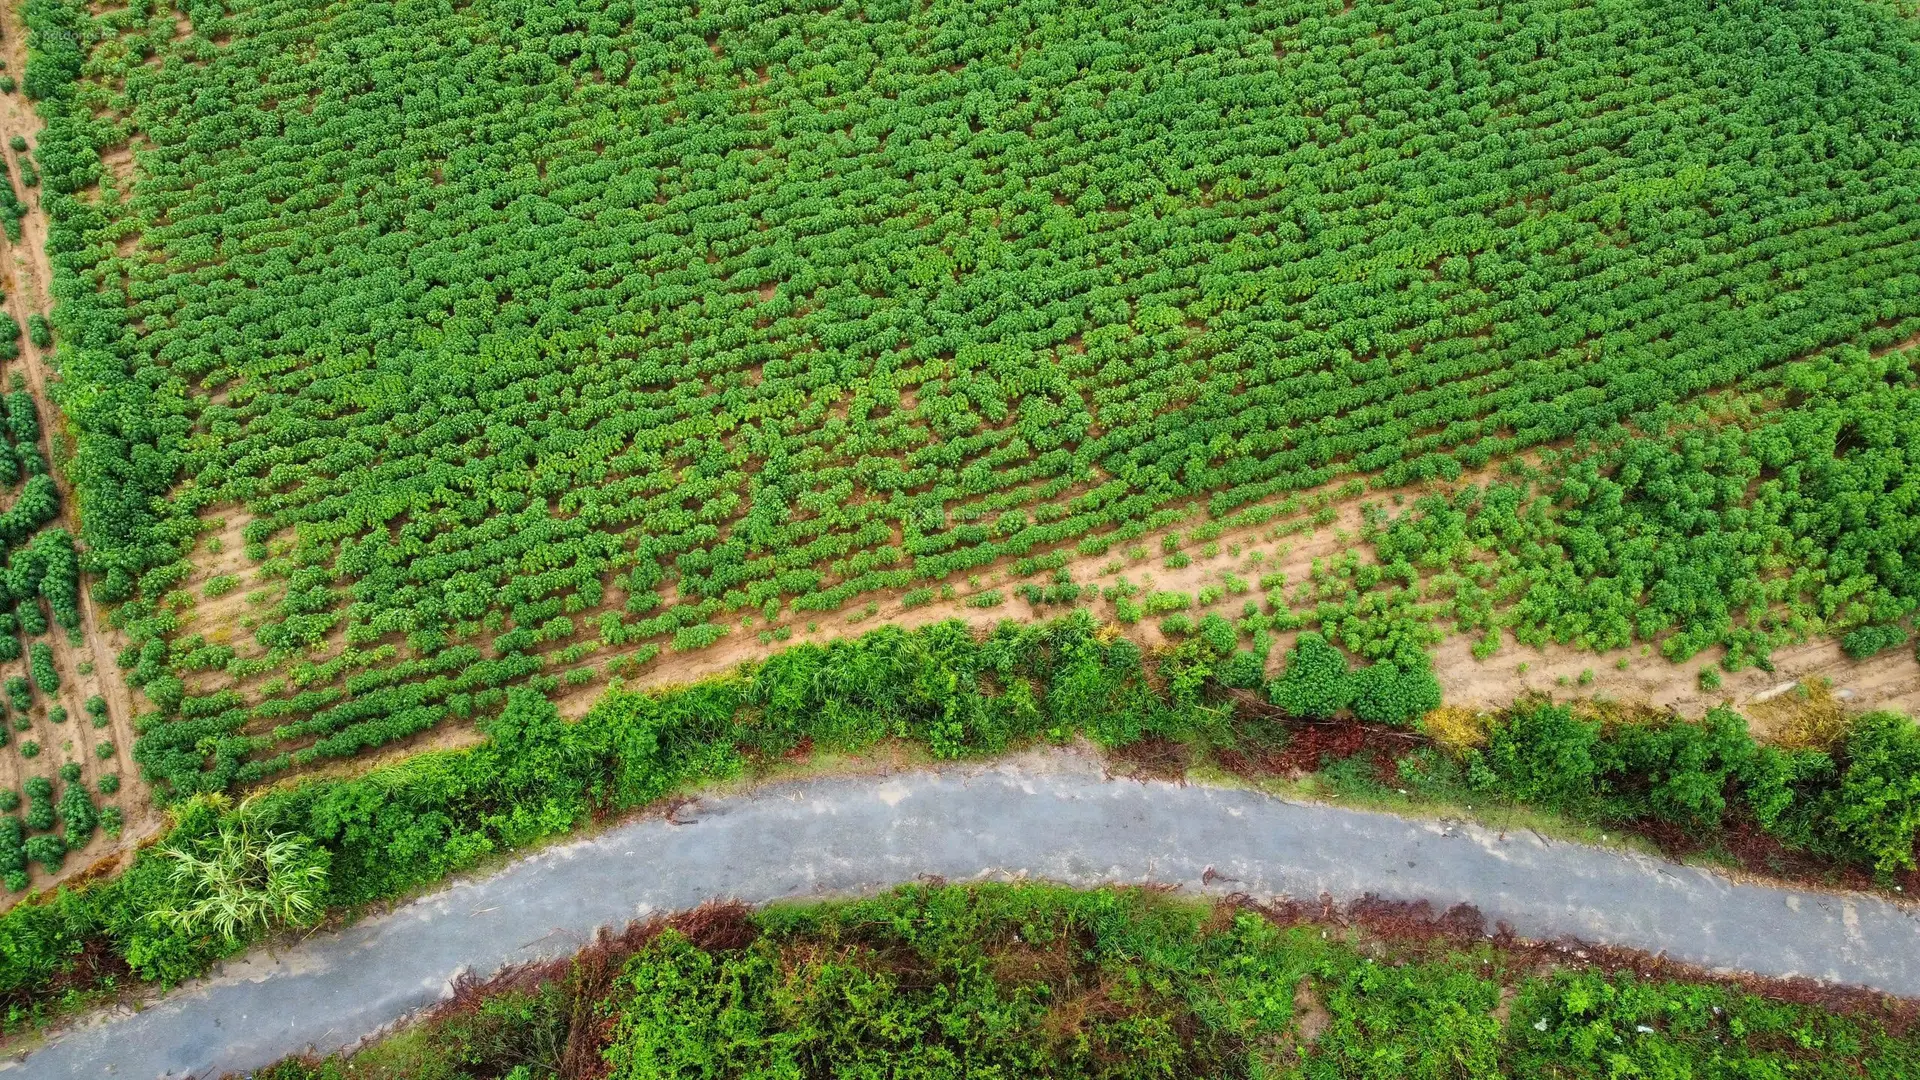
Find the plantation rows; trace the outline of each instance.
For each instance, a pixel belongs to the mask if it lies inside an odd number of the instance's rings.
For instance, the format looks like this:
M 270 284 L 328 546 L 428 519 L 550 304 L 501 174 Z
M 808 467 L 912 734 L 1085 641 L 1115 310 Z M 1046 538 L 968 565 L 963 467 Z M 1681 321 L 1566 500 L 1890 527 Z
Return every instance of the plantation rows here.
M 1523 519 L 1498 502 L 1428 507 L 1381 555 L 1440 575 L 1459 623 L 1598 645 L 1665 634 L 1673 656 L 1727 643 L 1744 663 L 1791 634 L 1897 624 L 1916 595 L 1890 554 L 1904 542 L 1831 500 L 1827 474 L 1783 471 L 1803 432 L 1743 450 L 1745 417 L 1697 411 L 1703 396 L 1799 408 L 1783 365 L 1816 355 L 1843 366 L 1920 332 L 1920 54 L 1913 24 L 1870 2 L 1524 2 L 746 4 L 241 2 L 187 12 L 144 1 L 96 16 L 72 0 L 32 0 L 29 90 L 48 119 L 38 152 L 86 555 L 133 646 L 122 662 L 156 707 L 138 759 L 174 792 L 214 789 L 378 745 L 497 706 L 510 684 L 597 680 L 596 656 L 705 647 L 729 632 L 786 629 L 879 590 L 930 588 L 1004 560 L 1120 546 L 1200 505 L 1220 520 L 1355 475 L 1387 486 L 1442 479 L 1546 443 L 1579 440 L 1587 473 Z M 1250 614 L 1322 627 L 1352 652 L 1417 673 L 1436 600 L 1381 579 Z M 186 587 L 202 526 L 244 510 L 246 553 L 267 586 L 233 643 L 186 621 L 216 590 Z M 1708 456 L 1664 466 L 1665 433 L 1685 428 Z M 1740 476 L 1780 481 L 1783 501 L 1747 508 Z M 1479 521 L 1473 557 L 1441 535 L 1451 514 Z M 1661 509 L 1667 488 L 1698 481 L 1701 503 Z M 130 179 L 103 162 L 125 146 L 135 155 Z M 1911 378 L 1891 369 L 1883 393 L 1907 399 Z M 1825 568 L 1775 573 L 1813 551 Z
M 91 792 L 82 779 L 88 756 L 102 762 L 115 756 L 114 742 L 99 730 L 110 725 L 105 700 L 90 696 L 73 719 L 61 695 L 62 679 L 46 636 L 58 629 L 71 637 L 79 633 L 80 566 L 73 536 L 54 524 L 61 506 L 41 443 L 43 434 L 36 404 L 17 372 L 0 398 L 0 483 L 7 502 L 0 515 L 0 663 L 24 668 L 25 673 L 0 677 L 0 752 L 14 759 L 0 764 L 0 886 L 12 893 L 27 888 L 33 863 L 53 874 L 61 868 L 69 851 L 84 847 L 100 828 L 117 838 L 124 820 L 120 807 L 96 805 L 94 794 L 111 797 L 120 789 L 119 773 L 98 773 Z M 11 316 L 0 314 L 0 358 L 11 362 L 19 357 L 21 328 Z M 27 331 L 38 345 L 50 344 L 44 322 L 35 318 Z

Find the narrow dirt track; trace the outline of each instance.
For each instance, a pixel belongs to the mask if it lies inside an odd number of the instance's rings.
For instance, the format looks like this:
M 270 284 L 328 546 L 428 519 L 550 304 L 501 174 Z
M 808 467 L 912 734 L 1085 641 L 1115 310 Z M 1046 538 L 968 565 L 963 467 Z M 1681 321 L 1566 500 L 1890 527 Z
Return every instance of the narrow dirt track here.
M 1081 885 L 1158 882 L 1192 893 L 1429 899 L 1442 906 L 1466 902 L 1533 939 L 1573 938 L 1657 952 L 1708 968 L 1821 979 L 1920 997 L 1920 911 L 1871 897 L 1744 884 L 1658 859 L 1493 832 L 1481 827 L 1284 801 L 1246 790 L 1108 779 L 1095 756 L 1065 749 L 1032 753 L 994 764 L 786 783 L 745 795 L 716 797 L 525 858 L 488 877 L 461 882 L 389 914 L 274 954 L 257 953 L 137 1014 L 106 1017 L 18 1060 L 0 1064 L 0 1073 L 30 1077 L 207 1078 L 260 1066 L 291 1053 L 345 1048 L 445 996 L 455 976 L 572 952 L 597 928 L 723 896 L 754 902 L 869 891 L 932 874 L 956 881 L 1036 878 Z

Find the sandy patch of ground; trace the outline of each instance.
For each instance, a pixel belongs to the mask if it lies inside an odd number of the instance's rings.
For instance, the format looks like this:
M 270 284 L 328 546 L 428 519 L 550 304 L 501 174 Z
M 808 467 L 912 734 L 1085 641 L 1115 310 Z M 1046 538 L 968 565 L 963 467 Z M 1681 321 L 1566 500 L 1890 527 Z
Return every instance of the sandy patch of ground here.
M 1473 659 L 1470 638 L 1455 635 L 1434 648 L 1435 666 L 1447 703 L 1473 707 L 1502 705 L 1527 692 L 1613 699 L 1696 717 L 1723 703 L 1747 713 L 1757 734 L 1768 735 L 1774 730 L 1767 711 L 1751 707 L 1788 694 L 1797 683 L 1827 680 L 1836 699 L 1845 707 L 1859 710 L 1886 709 L 1920 714 L 1920 665 L 1911 649 L 1901 648 L 1857 662 L 1847 657 L 1834 640 L 1814 641 L 1782 648 L 1773 654 L 1773 673 L 1754 668 L 1721 674 L 1722 686 L 1708 691 L 1700 686 L 1699 671 L 1716 667 L 1708 653 L 1679 665 L 1654 654 L 1644 654 L 1641 646 L 1598 653 L 1557 646 L 1538 649 L 1511 643 L 1485 662 Z

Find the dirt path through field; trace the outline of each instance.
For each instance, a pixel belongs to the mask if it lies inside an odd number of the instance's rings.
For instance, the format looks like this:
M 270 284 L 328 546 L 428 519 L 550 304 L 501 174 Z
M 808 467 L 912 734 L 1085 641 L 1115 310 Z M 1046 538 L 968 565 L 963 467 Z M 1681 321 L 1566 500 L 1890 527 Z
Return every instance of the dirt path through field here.
M 1920 920 L 1913 911 L 1873 897 L 1738 883 L 1697 868 L 1466 824 L 1287 802 L 1248 790 L 1107 779 L 1101 760 L 1083 751 L 1049 749 L 993 764 L 786 783 L 749 794 L 701 799 L 666 819 L 651 817 L 525 858 L 486 878 L 461 882 L 393 912 L 275 953 L 259 950 L 146 1009 L 65 1033 L 12 1066 L 22 1078 L 210 1076 L 256 1068 L 290 1053 L 344 1048 L 447 995 L 455 976 L 571 953 L 596 929 L 722 897 L 754 902 L 867 892 L 934 874 L 951 881 L 1042 879 L 1075 885 L 1158 882 L 1191 894 L 1354 898 L 1367 893 L 1446 906 L 1468 902 L 1528 939 L 1576 939 L 1647 950 L 1712 969 L 1817 978 L 1920 997 Z
M 58 876 L 35 869 L 33 883 L 36 888 L 92 870 L 100 870 L 159 828 L 161 821 L 131 755 L 135 706 L 126 683 L 118 677 L 115 659 L 124 643 L 104 625 L 84 581 L 80 596 L 81 636 L 76 644 L 57 628 L 47 636 L 62 683 L 59 696 L 70 717 L 64 725 L 51 725 L 40 709 L 30 731 L 13 731 L 12 745 L 0 751 L 0 784 L 17 790 L 28 775 L 52 775 L 65 761 L 78 761 L 83 769 L 82 783 L 96 792 L 99 778 L 112 772 L 121 778 L 119 794 L 95 801 L 121 806 L 126 824 L 118 841 L 99 832 L 83 850 L 70 852 Z M 23 328 L 30 314 L 48 314 L 51 268 L 46 255 L 46 218 L 40 207 L 40 189 L 23 185 L 22 155 L 9 144 L 14 135 L 25 138 L 33 154 L 42 124 L 22 93 L 0 94 L 0 145 L 16 192 L 28 207 L 19 243 L 0 238 L 0 269 L 4 269 L 5 308 Z M 46 388 L 55 376 L 50 356 L 22 335 L 20 359 L 0 366 L 0 380 L 21 374 L 39 405 L 43 442 L 62 503 L 58 524 L 78 537 L 77 507 L 65 469 L 72 455 L 62 416 L 49 400 Z M 15 10 L 8 10 L 0 55 L 15 78 L 25 70 L 25 31 Z M 97 695 L 107 703 L 108 724 L 94 729 L 83 704 Z M 19 757 L 19 743 L 30 738 L 43 746 L 40 756 L 29 761 Z M 0 678 L 26 672 L 24 660 L 0 665 Z M 95 749 L 111 742 L 111 755 L 101 759 Z M 1 911 L 19 894 L 0 894 Z
M 1861 662 L 1846 658 L 1835 641 L 1814 641 L 1777 650 L 1772 673 L 1755 668 L 1722 674 L 1719 688 L 1703 688 L 1699 674 L 1720 655 L 1714 649 L 1685 664 L 1673 664 L 1645 645 L 1598 653 L 1561 646 L 1534 648 L 1506 639 L 1500 651 L 1483 661 L 1472 656 L 1473 638 L 1453 634 L 1434 649 L 1435 667 L 1449 705 L 1495 709 L 1531 692 L 1618 700 L 1697 717 L 1722 702 L 1744 707 L 1803 680 L 1825 679 L 1849 709 L 1886 708 L 1920 715 L 1920 662 L 1911 648 L 1899 648 Z M 1169 568 L 1161 539 L 1179 528 L 1153 532 L 1100 556 L 1072 556 L 1065 565 L 1074 583 L 1105 590 L 1123 579 L 1147 592 L 1172 590 L 1198 598 L 1208 586 L 1220 588 L 1219 599 L 1189 611 L 1196 618 L 1209 611 L 1238 619 L 1245 603 L 1262 601 L 1264 576 L 1282 574 L 1290 590 L 1308 578 L 1316 562 L 1329 563 L 1360 543 L 1362 501 L 1391 502 L 1396 492 L 1379 492 L 1332 503 L 1329 522 L 1278 538 L 1271 523 L 1231 529 L 1204 543 L 1181 543 L 1186 566 Z M 1009 577 L 1005 565 L 981 572 L 977 583 L 956 583 L 956 596 L 908 608 L 898 593 L 874 599 L 874 613 L 865 615 L 864 599 L 842 611 L 799 616 L 791 641 L 765 644 L 740 627 L 712 646 L 690 653 L 666 653 L 626 681 L 629 686 L 654 687 L 681 684 L 736 668 L 788 644 L 854 637 L 885 624 L 914 628 L 954 618 L 983 630 L 1005 619 L 1045 619 L 1070 610 L 1061 606 L 1033 607 L 1012 592 L 1021 579 Z M 605 689 L 599 680 L 562 690 L 557 700 L 564 715 L 581 716 Z M 1125 631 L 1147 648 L 1168 642 L 1150 616 Z M 969 605 L 968 599 L 991 590 L 1004 595 L 1002 604 L 985 608 Z M 1275 668 L 1292 635 L 1279 635 L 1269 666 Z M 1111 619 L 1113 606 L 1101 601 L 1092 608 L 1100 618 Z M 619 652 L 592 656 L 596 665 Z M 1251 591 L 1235 591 L 1238 580 Z M 1182 524 L 1190 530 L 1203 519 Z

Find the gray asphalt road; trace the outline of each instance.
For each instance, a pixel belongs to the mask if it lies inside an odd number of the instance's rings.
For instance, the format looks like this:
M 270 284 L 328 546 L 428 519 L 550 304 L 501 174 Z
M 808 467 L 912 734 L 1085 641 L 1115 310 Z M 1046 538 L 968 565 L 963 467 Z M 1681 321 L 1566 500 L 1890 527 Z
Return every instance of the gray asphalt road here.
M 344 1048 L 443 996 L 457 973 L 564 954 L 586 942 L 594 928 L 725 896 L 753 902 L 869 890 L 932 873 L 953 881 L 1033 877 L 1075 884 L 1162 882 L 1196 893 L 1354 897 L 1370 891 L 1386 897 L 1472 903 L 1529 938 L 1578 938 L 1656 951 L 1712 968 L 1815 977 L 1920 997 L 1920 915 L 1874 898 L 1752 886 L 1654 859 L 1550 842 L 1526 832 L 1504 837 L 1474 826 L 1291 803 L 1243 790 L 1106 780 L 1093 759 L 1061 750 L 1000 763 L 884 777 L 801 781 L 680 810 L 677 824 L 649 819 L 526 858 L 489 877 L 460 883 L 393 912 L 279 953 L 248 958 L 144 1011 L 73 1030 L 5 1070 L 32 1077 L 207 1077 L 263 1065 L 290 1053 Z

